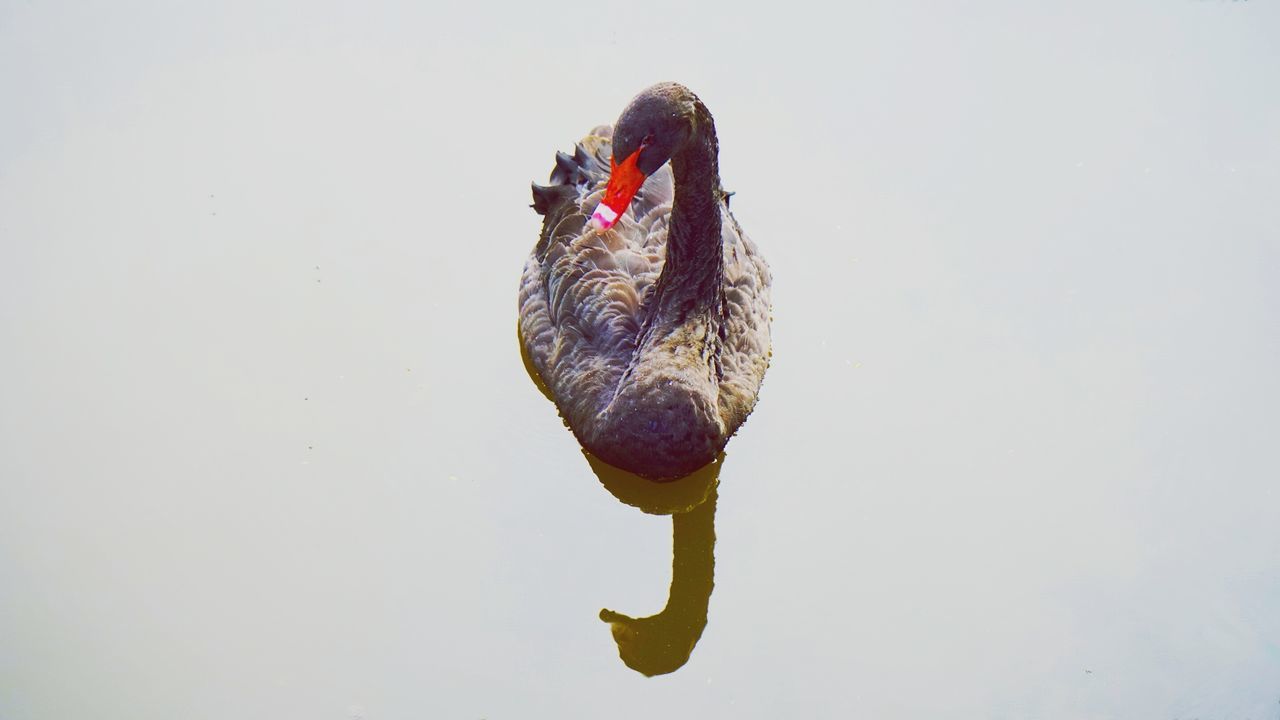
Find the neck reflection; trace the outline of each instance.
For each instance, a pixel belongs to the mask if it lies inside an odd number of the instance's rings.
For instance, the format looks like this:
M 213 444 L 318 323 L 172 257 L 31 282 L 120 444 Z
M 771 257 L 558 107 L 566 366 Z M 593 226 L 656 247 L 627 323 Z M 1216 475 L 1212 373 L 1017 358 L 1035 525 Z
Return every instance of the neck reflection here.
M 689 476 L 670 482 L 656 483 L 608 465 L 583 451 L 604 487 L 621 501 L 651 514 L 671 514 L 673 529 L 673 571 L 668 600 L 663 610 L 652 616 L 636 618 L 604 608 L 598 616 L 610 625 L 621 658 L 627 666 L 648 676 L 672 673 L 687 663 L 706 625 L 709 602 L 714 583 L 714 519 L 719 471 L 724 459 L 723 453 L 713 462 Z

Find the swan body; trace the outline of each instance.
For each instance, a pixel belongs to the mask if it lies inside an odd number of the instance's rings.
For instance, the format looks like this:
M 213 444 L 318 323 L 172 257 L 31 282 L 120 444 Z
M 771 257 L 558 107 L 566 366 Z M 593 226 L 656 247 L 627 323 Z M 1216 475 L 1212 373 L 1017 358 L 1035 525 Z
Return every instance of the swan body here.
M 615 126 L 596 127 L 577 146 L 573 156 L 558 152 L 549 187 L 534 186 L 534 208 L 544 217 L 540 239 L 524 266 L 519 293 L 519 333 L 523 352 L 582 445 L 607 463 L 654 480 L 685 476 L 712 461 L 752 410 L 769 361 L 770 273 L 757 248 L 734 220 L 718 175 L 718 144 L 710 114 L 694 93 L 672 82 L 647 88 L 630 103 Z

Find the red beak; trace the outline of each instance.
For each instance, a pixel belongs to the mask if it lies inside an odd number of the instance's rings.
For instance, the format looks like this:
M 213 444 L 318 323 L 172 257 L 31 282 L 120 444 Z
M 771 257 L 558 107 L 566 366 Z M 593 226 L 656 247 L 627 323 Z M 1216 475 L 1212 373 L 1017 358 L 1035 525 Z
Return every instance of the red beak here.
M 612 227 L 629 207 L 632 200 L 646 178 L 645 174 L 639 170 L 637 164 L 642 147 L 630 155 L 619 164 L 611 157 L 611 175 L 602 200 L 591 216 L 589 224 L 598 230 L 606 230 Z

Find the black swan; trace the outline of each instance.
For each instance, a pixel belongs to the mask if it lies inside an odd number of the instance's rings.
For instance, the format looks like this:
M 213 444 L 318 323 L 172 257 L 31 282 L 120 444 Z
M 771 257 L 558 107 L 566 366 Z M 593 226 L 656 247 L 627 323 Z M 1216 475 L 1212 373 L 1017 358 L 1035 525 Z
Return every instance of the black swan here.
M 712 461 L 753 409 L 770 358 L 770 275 L 767 264 L 729 211 L 728 195 L 720 186 L 717 139 L 711 114 L 696 95 L 677 83 L 662 83 L 644 90 L 626 107 L 614 128 L 599 126 L 577 144 L 575 154 L 557 153 L 550 186 L 533 185 L 534 209 L 544 217 L 540 238 L 524 267 L 519 293 L 519 335 L 525 360 L 534 369 L 568 425 L 585 448 L 609 464 L 652 479 L 683 477 Z

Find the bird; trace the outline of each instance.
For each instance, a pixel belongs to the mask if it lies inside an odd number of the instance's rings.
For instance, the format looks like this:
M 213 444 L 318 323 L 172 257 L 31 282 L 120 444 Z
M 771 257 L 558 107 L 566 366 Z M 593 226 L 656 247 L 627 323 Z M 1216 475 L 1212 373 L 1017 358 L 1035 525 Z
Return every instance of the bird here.
M 597 126 L 576 144 L 574 153 L 557 152 L 549 185 L 532 184 L 533 209 L 543 217 L 539 238 L 523 269 L 518 296 L 518 333 L 524 360 L 582 446 L 605 463 L 654 481 L 684 477 L 713 461 L 753 410 L 771 357 L 771 275 L 768 264 L 729 210 L 730 196 L 720 183 L 718 141 L 712 115 L 700 98 L 680 83 L 662 82 L 643 90 L 625 107 L 615 124 Z

